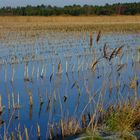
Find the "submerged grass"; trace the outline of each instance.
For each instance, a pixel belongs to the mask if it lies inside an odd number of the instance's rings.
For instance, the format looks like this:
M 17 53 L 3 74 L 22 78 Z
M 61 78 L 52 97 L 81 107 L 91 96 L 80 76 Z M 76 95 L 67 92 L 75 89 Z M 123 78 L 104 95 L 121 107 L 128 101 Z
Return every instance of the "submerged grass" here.
M 140 103 L 138 99 L 136 105 L 132 104 L 127 100 L 122 106 L 119 106 L 115 105 L 115 108 L 110 109 L 105 111 L 104 114 L 103 120 L 97 124 L 96 130 L 94 130 L 91 128 L 86 128 L 84 132 L 85 134 L 81 136 L 80 137 L 80 138 L 76 140 L 137 140 L 137 138 L 134 134 L 133 132 L 138 129 L 138 128 L 140 125 L 140 111 L 139 106 L 140 108 Z
M 118 132 L 122 135 L 124 135 L 124 134 L 132 132 L 139 124 L 140 126 L 140 108 L 139 110 L 140 105 L 139 100 L 135 106 L 130 104 L 129 102 L 126 104 L 120 107 L 115 110 L 110 111 L 112 112 L 107 112 L 108 114 L 106 118 L 106 127 L 108 131 L 114 132 Z

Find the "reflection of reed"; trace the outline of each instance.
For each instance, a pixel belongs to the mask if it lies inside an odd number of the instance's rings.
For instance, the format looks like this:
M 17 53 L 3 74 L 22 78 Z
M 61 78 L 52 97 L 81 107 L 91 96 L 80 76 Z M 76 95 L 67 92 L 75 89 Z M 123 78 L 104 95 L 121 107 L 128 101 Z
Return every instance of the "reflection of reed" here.
M 7 79 L 7 64 L 5 64 L 4 69 L 4 80 L 6 83 Z
M 78 96 L 77 102 L 75 107 L 74 114 L 75 115 L 78 110 L 80 103 L 80 96 Z
M 54 89 L 54 91 L 53 94 L 54 92 L 53 97 L 53 101 L 54 111 L 54 115 L 56 112 L 56 91 Z
M 94 33 L 90 32 L 90 48 L 92 48 L 93 42 L 92 34 Z
M 32 65 L 32 69 L 31 76 L 31 80 L 33 80 L 35 68 L 33 62 Z
M 20 130 L 20 124 L 18 125 L 17 136 L 18 140 L 22 140 L 22 138 Z
M 15 104 L 14 93 L 12 91 L 12 104 L 13 110 L 15 108 Z
M 26 82 L 27 80 L 27 82 L 31 80 L 29 80 L 28 69 L 28 62 L 25 63 L 24 76 L 24 81 Z
M 37 72 L 37 80 L 39 78 L 40 68 L 39 64 L 38 63 Z
M 0 94 L 0 115 L 3 113 L 4 107 L 2 104 L 2 96 Z
M 49 100 L 47 104 L 46 111 L 47 113 L 49 111 L 50 107 L 50 105 L 51 101 Z
M 43 103 L 43 98 L 40 91 L 40 88 L 38 88 L 38 95 L 40 99 L 40 105 L 44 104 Z
M 43 102 L 43 98 L 40 91 L 40 88 L 38 88 L 38 95 L 40 99 L 40 103 L 39 114 L 39 118 L 42 110 Z
M 33 103 L 32 92 L 30 89 L 28 93 L 29 96 L 29 100 L 30 106 L 33 106 Z
M 66 75 L 68 72 L 68 62 L 66 60 Z
M 8 120 L 10 120 L 11 114 L 10 109 L 8 109 Z
M 20 117 L 20 109 L 18 109 L 18 117 L 17 115 L 19 121 Z
M 12 72 L 11 81 L 13 84 L 15 72 L 14 64 L 12 64 Z
M 45 78 L 44 77 L 45 65 L 43 64 L 40 76 L 41 79 Z
M 46 111 L 47 113 L 50 107 L 50 103 L 51 101 L 49 96 L 48 93 L 47 88 L 46 90 L 46 95 L 47 101 L 48 103 L 47 104 Z
M 29 108 L 29 120 L 32 120 L 32 116 L 33 106 L 30 105 Z
M 39 114 L 39 118 L 40 117 L 42 110 L 42 108 L 43 104 L 40 104 L 39 111 L 38 116 Z
M 61 61 L 58 63 L 57 74 L 61 74 L 62 72 Z

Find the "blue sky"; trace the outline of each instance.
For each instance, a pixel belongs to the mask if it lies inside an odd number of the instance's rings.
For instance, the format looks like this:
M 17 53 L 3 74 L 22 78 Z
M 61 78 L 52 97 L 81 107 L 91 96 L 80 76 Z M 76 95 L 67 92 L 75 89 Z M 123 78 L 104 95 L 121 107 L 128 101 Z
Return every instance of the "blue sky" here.
M 111 3 L 109 4 L 115 3 L 122 2 L 120 3 L 127 2 L 140 2 L 140 0 L 0 0 L 0 7 L 7 6 L 19 6 L 34 5 L 42 5 L 40 4 L 51 5 L 61 6 L 68 5 L 78 4 L 82 5 L 86 4 L 99 5 L 103 5 L 107 3 Z

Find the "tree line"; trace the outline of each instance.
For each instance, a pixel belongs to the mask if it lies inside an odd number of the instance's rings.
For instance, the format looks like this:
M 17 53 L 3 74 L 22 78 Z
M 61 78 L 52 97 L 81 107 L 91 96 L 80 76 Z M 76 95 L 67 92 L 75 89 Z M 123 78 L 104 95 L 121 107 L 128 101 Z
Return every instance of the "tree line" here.
M 7 16 L 7 15 L 10 16 L 51 16 L 68 15 L 74 16 L 87 15 L 133 15 L 140 14 L 140 2 L 136 3 L 122 3 L 124 4 L 119 3 L 110 5 L 111 4 L 107 4 L 103 6 L 83 5 L 85 6 L 77 5 L 68 6 L 60 7 L 48 5 L 43 5 L 33 6 L 29 5 L 25 7 L 4 7 L 0 8 L 0 15 Z

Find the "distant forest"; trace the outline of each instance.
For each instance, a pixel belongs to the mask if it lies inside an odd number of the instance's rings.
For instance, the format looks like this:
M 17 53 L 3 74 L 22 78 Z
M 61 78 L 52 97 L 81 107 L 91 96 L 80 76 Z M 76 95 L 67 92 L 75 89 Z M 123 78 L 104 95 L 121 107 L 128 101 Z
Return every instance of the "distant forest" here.
M 74 16 L 87 15 L 133 15 L 140 14 L 140 2 L 137 3 L 122 3 L 124 4 L 119 3 L 111 5 L 107 4 L 103 6 L 83 5 L 85 6 L 82 6 L 78 5 L 59 7 L 53 6 L 47 5 L 49 6 L 44 5 L 32 6 L 29 5 L 25 7 L 6 7 L 0 8 L 0 15 L 7 16 L 51 16 L 68 15 Z

